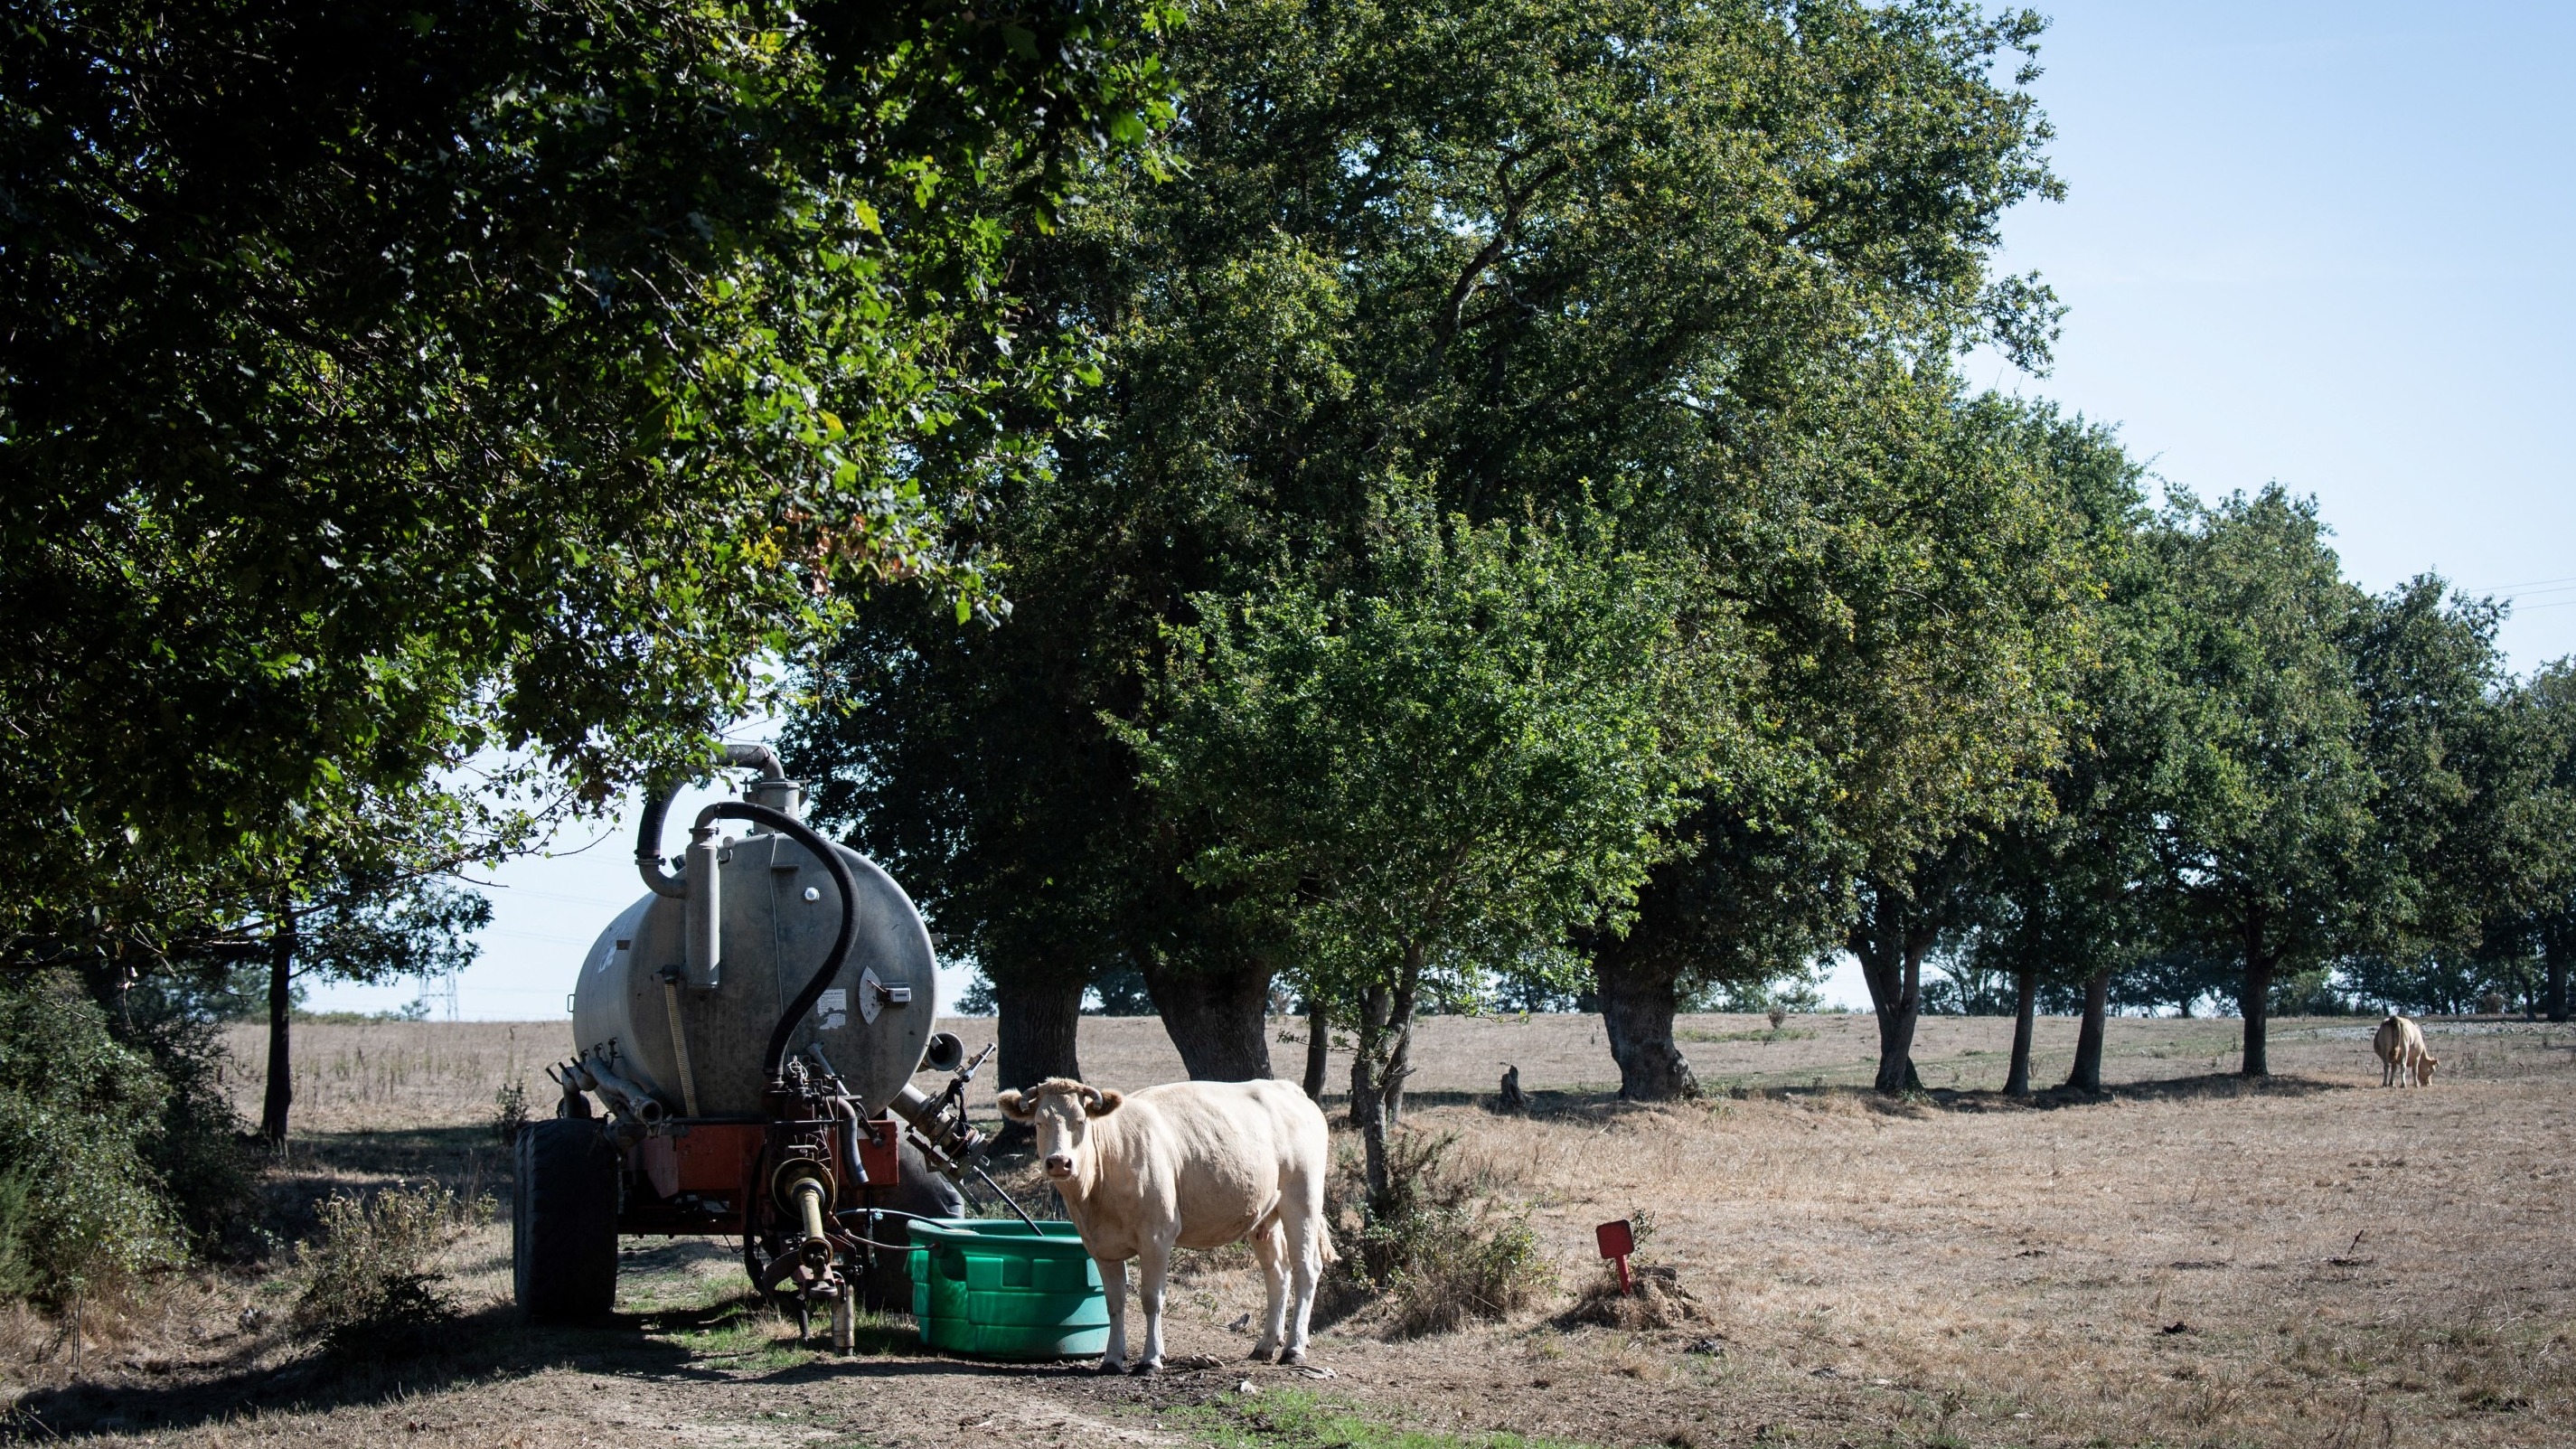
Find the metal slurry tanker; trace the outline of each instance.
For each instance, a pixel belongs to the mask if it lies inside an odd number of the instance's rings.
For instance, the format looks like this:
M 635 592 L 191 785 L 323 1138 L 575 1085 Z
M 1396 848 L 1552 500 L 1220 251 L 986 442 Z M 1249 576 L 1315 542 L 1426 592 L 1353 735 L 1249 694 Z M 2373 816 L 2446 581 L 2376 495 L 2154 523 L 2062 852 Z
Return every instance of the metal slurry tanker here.
M 982 1176 L 983 1139 L 966 1121 L 963 1091 L 990 1050 L 967 1063 L 955 1037 L 935 1032 L 936 976 L 930 935 L 908 896 L 880 868 L 801 822 L 801 791 L 766 746 L 731 746 L 726 762 L 759 769 L 743 801 L 717 801 L 698 813 L 676 873 L 659 856 L 672 790 L 651 792 L 635 857 L 649 892 L 607 926 L 584 960 L 573 997 L 574 1058 L 549 1072 L 562 1090 L 556 1117 L 531 1124 L 515 1143 L 514 1278 L 517 1301 L 536 1319 L 595 1318 L 613 1304 L 620 1234 L 739 1236 L 750 1275 L 763 1292 L 792 1297 L 801 1316 L 828 1305 L 836 1347 L 848 1349 L 858 1285 L 901 1272 L 905 1216 L 955 1216 L 965 1176 Z M 935 1097 L 910 1084 L 922 1068 L 954 1074 Z M 743 836 L 719 836 L 719 822 L 741 822 Z

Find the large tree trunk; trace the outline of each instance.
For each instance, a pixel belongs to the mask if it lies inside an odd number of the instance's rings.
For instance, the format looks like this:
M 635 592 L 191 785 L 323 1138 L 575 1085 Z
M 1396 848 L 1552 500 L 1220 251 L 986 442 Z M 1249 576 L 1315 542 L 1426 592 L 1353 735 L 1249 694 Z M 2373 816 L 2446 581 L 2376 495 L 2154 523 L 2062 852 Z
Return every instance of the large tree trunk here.
M 990 974 L 997 1006 L 995 1084 L 1000 1089 L 1025 1090 L 1051 1078 L 1082 1079 L 1077 1047 L 1081 1005 L 1088 985 L 1082 972 L 1070 968 L 1059 971 L 1032 970 L 1028 973 Z M 998 1151 L 1020 1151 L 1035 1139 L 1032 1125 L 1004 1119 L 992 1146 Z
M 261 1137 L 271 1148 L 282 1148 L 287 1141 L 292 1093 L 290 1038 L 293 975 L 297 938 L 292 901 L 281 895 L 272 908 L 274 915 L 269 945 L 267 1077 L 263 1099 Z
M 2086 1094 L 2098 1094 L 2101 1090 L 2101 1071 L 2106 1030 L 2107 994 L 2111 971 L 2106 965 L 2087 979 L 2084 1009 L 2075 1056 L 2066 1087 Z
M 1881 1054 L 1874 1087 L 1879 1093 L 1890 1094 L 1922 1090 L 1922 1083 L 1911 1058 L 1911 1045 L 1919 1019 L 1919 999 L 1908 997 L 1896 1007 L 1879 1013 L 1880 1044 Z
M 1663 1101 L 1698 1096 L 1699 1087 L 1688 1061 L 1674 1041 L 1673 1024 L 1678 1005 L 1678 974 L 1667 967 L 1651 964 L 1615 941 L 1595 955 L 1597 988 L 1608 1044 L 1621 1073 L 1621 1098 L 1633 1101 Z
M 1931 942 L 1915 940 L 1923 933 L 1911 929 L 1906 904 L 1884 889 L 1873 887 L 1871 903 L 1852 933 L 1849 944 L 1859 962 L 1870 991 L 1880 1037 L 1880 1058 L 1874 1085 L 1878 1092 L 1892 1094 L 1922 1088 L 1911 1058 L 1911 1047 L 1920 1013 L 1920 961 Z
M 1069 971 L 1058 973 L 1035 972 L 992 977 L 998 1011 L 996 1083 L 999 1088 L 1025 1090 L 1055 1076 L 1079 1080 L 1078 1031 L 1086 982 L 1080 973 Z
M 2268 1076 L 2268 1031 L 2269 993 L 2278 964 L 2279 951 L 2266 949 L 2264 916 L 2259 912 L 2250 912 L 2243 926 L 2243 973 L 2238 997 L 2243 1026 L 2242 1077 L 2257 1078 Z
M 1135 959 L 1166 1030 L 1192 1080 L 1232 1082 L 1271 1077 L 1267 1017 L 1272 968 L 1258 959 L 1228 966 L 1187 966 L 1172 964 L 1155 951 L 1137 951 Z
M 2017 973 L 2016 1024 L 2007 1079 L 2004 1089 L 2006 1096 L 2025 1097 L 2031 1094 L 2030 1071 L 2035 1021 L 2037 972 L 2025 968 Z
M 2267 1052 L 2269 993 L 2276 970 L 2276 961 L 2257 953 L 2249 955 L 2239 999 L 2243 1020 L 2243 1053 L 2241 1075 L 2251 1078 L 2268 1077 L 2268 1057 Z
M 2576 941 L 2571 941 L 2569 932 L 2558 930 L 2544 932 L 2543 945 L 2545 980 L 2543 1011 L 2550 1022 L 2565 1022 L 2570 1019 L 2569 996 L 2569 957 L 2576 952 Z
M 1331 1017 L 1328 1003 L 1319 996 L 1310 999 L 1307 1006 L 1308 1034 L 1303 1081 L 1303 1088 L 1310 1099 L 1320 1105 L 1327 1080 L 1329 1067 Z

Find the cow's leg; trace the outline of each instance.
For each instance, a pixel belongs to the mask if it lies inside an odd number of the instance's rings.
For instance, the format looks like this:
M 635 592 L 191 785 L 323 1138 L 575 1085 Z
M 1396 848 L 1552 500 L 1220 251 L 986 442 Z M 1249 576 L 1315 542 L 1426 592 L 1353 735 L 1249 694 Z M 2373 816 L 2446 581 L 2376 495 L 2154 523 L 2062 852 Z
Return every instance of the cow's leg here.
M 1288 1253 L 1289 1247 L 1279 1219 L 1275 1215 L 1271 1221 L 1252 1235 L 1250 1241 L 1263 1273 L 1266 1291 L 1261 1333 L 1250 1358 L 1266 1361 L 1273 1357 L 1281 1345 L 1287 1303 Z
M 1106 1374 L 1122 1371 L 1126 1354 L 1125 1330 L 1126 1326 L 1125 1262 L 1095 1258 L 1104 1291 L 1109 1320 L 1109 1334 L 1106 1349 L 1098 1370 Z
M 1169 1237 L 1148 1236 L 1141 1246 L 1138 1259 L 1139 1275 L 1139 1296 L 1145 1327 L 1145 1346 L 1143 1355 L 1135 1364 L 1135 1371 L 1141 1373 L 1159 1373 L 1163 1367 L 1164 1353 L 1162 1318 L 1166 1283 L 1173 1243 Z
M 1281 1222 L 1292 1275 L 1293 1302 L 1279 1363 L 1291 1365 L 1303 1363 L 1308 1345 L 1311 1316 L 1322 1266 L 1324 1222 L 1320 1203 L 1293 1199 L 1281 1209 Z

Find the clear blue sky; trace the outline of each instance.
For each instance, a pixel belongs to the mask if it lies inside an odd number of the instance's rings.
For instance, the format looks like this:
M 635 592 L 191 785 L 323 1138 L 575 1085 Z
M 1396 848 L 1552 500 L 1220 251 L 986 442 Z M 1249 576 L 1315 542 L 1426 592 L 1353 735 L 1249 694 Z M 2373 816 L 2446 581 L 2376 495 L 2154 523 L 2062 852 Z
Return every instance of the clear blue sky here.
M 2520 671 L 2576 651 L 2576 475 L 2565 434 L 2576 411 L 2576 254 L 2576 6 L 2133 3 L 2055 5 L 2035 90 L 2059 132 L 2051 151 L 2070 192 L 2064 204 L 2028 206 L 2007 221 L 2005 267 L 2043 272 L 2071 307 L 2052 375 L 2027 379 L 1990 357 L 1971 359 L 1974 381 L 2049 398 L 2107 422 L 2164 478 L 2208 497 L 2275 481 L 2318 498 L 2351 575 L 2376 590 L 2428 569 L 2475 591 L 2518 597 L 2503 643 Z M 636 895 L 623 823 L 583 856 L 514 863 L 498 876 L 497 920 L 459 993 L 467 1017 L 557 1017 L 579 956 L 603 921 Z M 319 994 L 315 1006 L 377 1010 L 410 999 L 412 988 L 342 988 Z M 1865 1006 L 1858 980 L 1838 976 L 1828 996 Z
M 2055 6 L 2036 90 L 2059 132 L 2051 152 L 2070 193 L 2063 204 L 2024 207 L 2007 222 L 2005 266 L 2041 270 L 2071 307 L 2052 376 L 2028 380 L 1981 358 L 1975 380 L 2042 395 L 2121 426 L 2125 441 L 2166 479 L 2208 496 L 2275 481 L 2318 498 L 2351 575 L 2377 589 L 2429 568 L 2474 591 L 2520 596 L 2503 641 L 2518 670 L 2576 652 L 2576 474 L 2567 444 L 2576 302 L 2570 232 L 2576 221 L 2576 5 L 2092 3 Z

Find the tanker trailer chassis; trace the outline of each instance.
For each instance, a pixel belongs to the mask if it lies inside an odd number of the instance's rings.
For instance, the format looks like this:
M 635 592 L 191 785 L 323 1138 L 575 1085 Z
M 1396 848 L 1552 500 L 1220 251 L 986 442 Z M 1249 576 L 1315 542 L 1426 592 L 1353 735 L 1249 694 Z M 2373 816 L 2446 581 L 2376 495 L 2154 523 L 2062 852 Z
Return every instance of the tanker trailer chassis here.
M 550 1074 L 563 1091 L 555 1118 L 530 1124 L 515 1143 L 514 1276 L 517 1301 L 536 1320 L 595 1319 L 613 1306 L 620 1236 L 725 1236 L 740 1239 L 746 1272 L 765 1298 L 791 1304 L 807 1329 L 816 1308 L 828 1311 L 835 1348 L 848 1351 L 863 1285 L 902 1267 L 906 1218 L 953 1215 L 970 1174 L 1008 1201 L 982 1169 L 985 1141 L 967 1121 L 963 1094 L 992 1048 L 967 1061 L 955 1036 L 923 1034 L 933 989 L 926 933 L 906 897 L 871 864 L 826 840 L 795 816 L 793 788 L 765 750 L 741 750 L 736 762 L 761 764 L 771 804 L 719 801 L 698 814 L 683 872 L 666 876 L 653 856 L 668 800 L 648 806 L 638 863 L 654 893 L 611 924 L 575 992 L 576 1032 L 622 1025 L 639 1040 L 598 1037 Z M 780 1000 L 753 1072 L 748 1025 L 761 1024 L 760 999 Z M 763 832 L 743 842 L 713 840 L 718 819 L 746 820 Z M 923 1066 L 953 1075 L 936 1096 L 911 1085 L 912 1071 Z M 826 903 L 835 929 L 817 964 L 797 944 L 817 945 Z M 831 1058 L 846 1052 L 858 1068 L 845 1076 Z

